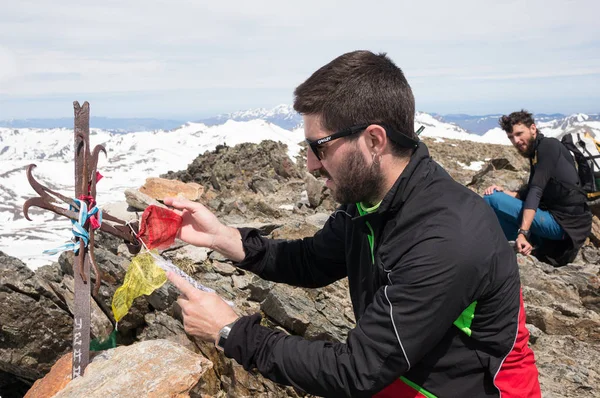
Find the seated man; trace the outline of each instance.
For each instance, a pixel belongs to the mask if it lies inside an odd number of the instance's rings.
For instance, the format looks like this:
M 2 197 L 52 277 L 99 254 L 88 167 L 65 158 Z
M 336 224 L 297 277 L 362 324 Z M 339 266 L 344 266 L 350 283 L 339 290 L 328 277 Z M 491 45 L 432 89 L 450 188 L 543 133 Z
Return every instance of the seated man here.
M 523 110 L 500 117 L 499 123 L 519 153 L 530 160 L 530 175 L 528 185 L 516 192 L 506 190 L 497 185 L 490 186 L 484 192 L 484 199 L 494 209 L 507 239 L 515 242 L 516 250 L 520 253 L 527 255 L 533 251 L 532 244 L 536 246 L 534 254 L 542 260 L 556 266 L 564 265 L 572 261 L 591 230 L 592 217 L 584 193 L 572 188 L 580 185 L 579 177 L 572 155 L 560 141 L 554 138 L 544 136 L 536 126 L 531 113 Z

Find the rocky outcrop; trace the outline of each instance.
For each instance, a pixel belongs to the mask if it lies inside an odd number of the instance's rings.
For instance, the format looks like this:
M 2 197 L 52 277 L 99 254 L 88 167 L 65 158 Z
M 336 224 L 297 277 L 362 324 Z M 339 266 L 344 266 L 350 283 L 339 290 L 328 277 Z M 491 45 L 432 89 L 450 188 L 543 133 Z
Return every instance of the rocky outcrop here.
M 560 268 L 555 268 L 540 262 L 532 256 L 526 257 L 518 255 L 528 326 L 532 335 L 531 343 L 535 353 L 540 375 L 540 381 L 544 391 L 555 396 L 568 397 L 594 396 L 600 386 L 600 370 L 597 365 L 600 361 L 600 272 L 600 265 L 580 262 Z

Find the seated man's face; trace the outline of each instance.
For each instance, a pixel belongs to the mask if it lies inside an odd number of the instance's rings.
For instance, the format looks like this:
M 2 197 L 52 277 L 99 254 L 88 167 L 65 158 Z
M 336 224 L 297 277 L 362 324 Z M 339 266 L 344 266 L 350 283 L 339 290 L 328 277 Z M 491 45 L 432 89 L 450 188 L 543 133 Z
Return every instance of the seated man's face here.
M 530 157 L 533 152 L 533 144 L 535 140 L 537 134 L 537 130 L 535 124 L 533 124 L 529 127 L 528 127 L 521 123 L 512 126 L 512 132 L 506 134 L 513 145 L 523 157 Z

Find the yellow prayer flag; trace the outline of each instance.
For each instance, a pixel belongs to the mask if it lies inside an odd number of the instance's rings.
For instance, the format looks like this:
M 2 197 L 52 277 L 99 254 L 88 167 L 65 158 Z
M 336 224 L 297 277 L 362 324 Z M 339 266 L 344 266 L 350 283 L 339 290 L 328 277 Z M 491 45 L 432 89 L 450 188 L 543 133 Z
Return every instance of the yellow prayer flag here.
M 139 254 L 133 258 L 129 266 L 124 279 L 123 285 L 116 290 L 112 301 L 112 309 L 114 317 L 117 322 L 127 314 L 135 298 L 144 295 L 149 295 L 155 290 L 163 285 L 167 280 L 165 271 L 156 264 L 154 259 L 149 252 L 144 252 Z

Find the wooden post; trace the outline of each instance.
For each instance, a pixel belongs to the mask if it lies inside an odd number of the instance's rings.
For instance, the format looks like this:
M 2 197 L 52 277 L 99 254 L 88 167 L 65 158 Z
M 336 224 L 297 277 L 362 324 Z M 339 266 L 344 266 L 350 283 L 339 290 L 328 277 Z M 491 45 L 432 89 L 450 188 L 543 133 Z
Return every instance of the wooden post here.
M 91 299 L 90 260 L 87 247 L 80 241 L 79 250 L 74 259 L 74 309 L 73 332 L 73 350 L 72 375 L 73 379 L 82 375 L 89 362 L 90 327 L 91 319 L 91 310 L 90 303 Z M 84 195 L 88 195 L 88 186 L 90 179 L 88 172 L 89 148 L 89 104 L 86 100 L 81 107 L 76 100 L 73 104 L 75 117 L 74 126 L 74 145 L 75 153 L 74 163 L 75 197 L 79 198 Z M 83 262 L 82 272 L 76 268 Z M 89 231 L 89 226 L 85 229 Z

